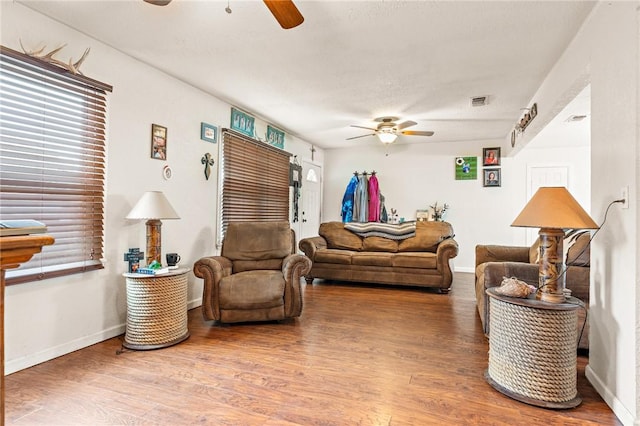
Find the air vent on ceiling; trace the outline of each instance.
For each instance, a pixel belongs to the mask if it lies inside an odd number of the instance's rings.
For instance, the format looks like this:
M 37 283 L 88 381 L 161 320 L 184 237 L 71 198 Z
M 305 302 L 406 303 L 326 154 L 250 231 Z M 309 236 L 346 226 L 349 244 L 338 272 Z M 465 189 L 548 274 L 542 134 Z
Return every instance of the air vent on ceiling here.
M 472 97 L 470 100 L 472 108 L 473 107 L 479 107 L 488 105 L 488 96 L 475 96 L 477 97 Z
M 569 122 L 578 122 L 583 120 L 587 118 L 587 115 L 571 115 L 564 121 Z

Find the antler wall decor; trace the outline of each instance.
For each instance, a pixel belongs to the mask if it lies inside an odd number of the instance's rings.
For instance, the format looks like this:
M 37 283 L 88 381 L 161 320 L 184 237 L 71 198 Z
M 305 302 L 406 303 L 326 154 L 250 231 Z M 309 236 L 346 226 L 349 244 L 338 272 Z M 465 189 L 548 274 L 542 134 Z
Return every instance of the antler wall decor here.
M 67 70 L 76 75 L 84 75 L 79 68 L 90 52 L 90 48 L 86 49 L 81 58 L 74 62 L 72 58 L 70 58 L 68 64 L 55 58 L 53 56 L 66 46 L 65 44 L 45 54 L 43 54 L 46 45 L 37 50 L 28 51 L 23 45 L 21 40 L 19 40 L 21 48 L 27 55 L 57 66 Z

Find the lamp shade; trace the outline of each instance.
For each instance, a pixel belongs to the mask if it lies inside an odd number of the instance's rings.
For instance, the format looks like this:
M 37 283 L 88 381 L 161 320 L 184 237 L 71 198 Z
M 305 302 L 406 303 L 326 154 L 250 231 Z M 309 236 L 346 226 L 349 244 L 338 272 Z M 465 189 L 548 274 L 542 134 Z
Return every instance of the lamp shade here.
M 149 191 L 144 193 L 140 199 L 126 217 L 128 219 L 178 219 L 180 218 L 163 193 L 159 191 Z
M 540 187 L 511 225 L 518 227 L 550 228 L 565 229 L 596 229 L 599 227 L 582 208 L 565 187 Z

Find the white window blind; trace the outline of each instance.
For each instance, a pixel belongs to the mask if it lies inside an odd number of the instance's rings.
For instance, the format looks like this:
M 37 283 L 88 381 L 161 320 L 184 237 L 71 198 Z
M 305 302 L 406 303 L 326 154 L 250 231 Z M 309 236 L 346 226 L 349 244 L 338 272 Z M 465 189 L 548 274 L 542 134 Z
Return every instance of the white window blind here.
M 223 153 L 220 163 L 222 180 L 221 187 L 221 238 L 223 236 L 229 221 L 274 221 L 289 220 L 289 159 L 291 154 L 262 142 L 246 137 L 227 129 L 223 129 L 222 148 Z
M 7 283 L 12 284 L 102 268 L 103 246 L 105 152 L 106 106 L 106 92 L 112 90 L 110 86 L 82 76 L 74 75 L 62 69 L 2 46 L 0 53 L 0 220 L 33 219 L 43 222 L 47 227 L 47 233 L 55 238 L 55 245 L 43 247 L 43 251 L 17 269 L 7 271 Z

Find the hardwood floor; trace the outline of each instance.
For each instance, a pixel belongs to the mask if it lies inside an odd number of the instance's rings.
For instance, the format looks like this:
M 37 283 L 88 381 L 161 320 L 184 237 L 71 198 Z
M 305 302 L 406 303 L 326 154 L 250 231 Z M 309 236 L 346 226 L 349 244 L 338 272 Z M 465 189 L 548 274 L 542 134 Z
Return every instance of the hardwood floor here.
M 482 377 L 488 361 L 488 342 L 482 333 L 473 295 L 473 274 L 456 273 L 452 291 L 446 295 L 420 289 L 325 283 L 317 283 L 305 287 L 305 305 L 301 318 L 291 322 L 217 326 L 203 320 L 199 308 L 189 312 L 190 339 L 176 346 L 153 351 L 127 351 L 117 356 L 122 337 L 115 338 L 6 377 L 6 424 L 11 425 L 103 425 L 107 424 L 210 425 L 597 425 L 621 424 L 584 377 L 585 357 L 579 357 L 578 390 L 584 402 L 573 410 L 550 410 L 522 404 L 495 391 Z

